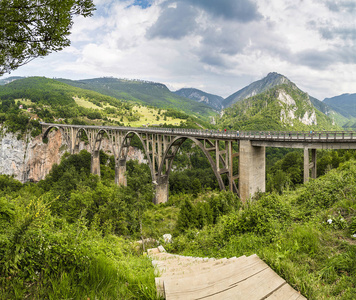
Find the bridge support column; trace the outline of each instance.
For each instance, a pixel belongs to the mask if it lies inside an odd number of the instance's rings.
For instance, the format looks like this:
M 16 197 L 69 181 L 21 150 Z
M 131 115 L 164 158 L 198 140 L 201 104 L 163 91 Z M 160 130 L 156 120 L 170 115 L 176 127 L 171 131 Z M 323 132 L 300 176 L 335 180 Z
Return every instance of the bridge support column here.
M 117 166 L 115 168 L 115 183 L 118 185 L 127 186 L 126 168 L 126 160 L 119 160 L 119 162 Z
M 317 177 L 317 160 L 316 149 L 312 149 L 312 178 L 316 179 Z
M 98 151 L 94 150 L 91 154 L 91 172 L 92 174 L 100 176 L 100 151 Z
M 166 176 L 163 177 L 159 178 L 158 177 L 157 181 L 155 197 L 155 204 L 157 204 L 164 203 L 168 201 L 168 194 L 169 196 L 168 187 L 168 177 Z
M 250 140 L 240 140 L 239 163 L 239 185 L 240 199 L 244 202 L 247 200 L 257 192 L 265 192 L 265 146 L 252 146 Z
M 312 162 L 309 162 L 309 150 L 308 148 L 304 148 L 304 176 L 303 181 L 304 183 L 309 181 L 310 173 L 310 169 L 312 170 L 311 175 L 311 177 L 315 179 L 317 176 L 317 168 L 316 157 L 317 159 L 316 153 L 316 149 L 311 149 L 312 151 Z
M 76 145 L 75 145 L 73 149 L 74 149 L 72 152 L 72 154 L 78 154 L 79 152 L 79 146 L 81 145 L 78 144 Z

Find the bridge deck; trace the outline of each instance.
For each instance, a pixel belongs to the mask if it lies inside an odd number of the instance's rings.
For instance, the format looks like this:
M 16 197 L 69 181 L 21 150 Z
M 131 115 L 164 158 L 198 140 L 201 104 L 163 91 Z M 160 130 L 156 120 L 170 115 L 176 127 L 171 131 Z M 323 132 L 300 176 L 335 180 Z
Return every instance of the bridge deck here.
M 257 255 L 252 255 L 248 257 L 243 256 L 238 258 L 222 259 L 218 260 L 179 256 L 161 252 L 157 249 L 150 249 L 149 254 L 153 260 L 153 264 L 157 267 L 158 271 L 161 276 L 156 278 L 156 284 L 159 294 L 168 300 L 193 299 L 209 299 L 213 300 L 228 299 L 247 299 L 252 300 L 256 299 L 293 300 L 307 299 L 290 286 L 261 260 Z

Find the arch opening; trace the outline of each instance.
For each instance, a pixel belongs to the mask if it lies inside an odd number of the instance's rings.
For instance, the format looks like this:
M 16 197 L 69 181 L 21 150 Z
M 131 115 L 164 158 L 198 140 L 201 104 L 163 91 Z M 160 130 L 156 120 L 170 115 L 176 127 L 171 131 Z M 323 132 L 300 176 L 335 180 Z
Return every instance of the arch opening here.
M 225 175 L 220 173 L 222 166 L 220 154 L 219 153 L 218 164 L 216 161 L 215 152 L 211 151 L 213 145 L 215 147 L 212 141 L 207 142 L 207 140 L 199 140 L 195 138 L 191 137 L 175 137 L 171 142 L 166 150 L 159 169 L 157 177 L 164 184 L 168 183 L 170 174 L 173 168 L 173 162 L 182 146 L 185 141 L 190 141 L 193 145 L 197 146 L 204 155 L 207 160 L 211 170 L 212 170 L 218 184 L 218 186 L 221 190 L 225 190 L 229 182 Z M 237 189 L 234 190 L 236 193 Z
M 146 143 L 144 142 L 148 141 L 148 136 L 141 135 L 134 131 L 129 131 L 123 138 L 122 142 L 119 148 L 118 154 L 115 160 L 115 180 L 116 184 L 123 185 L 127 186 L 127 181 L 125 171 L 126 173 L 126 162 L 130 146 L 134 138 L 138 138 L 143 149 L 144 154 L 147 159 L 151 174 L 152 182 L 155 183 L 156 181 L 156 175 L 153 166 L 151 158 L 149 154 L 150 152 L 150 146 L 148 142 Z

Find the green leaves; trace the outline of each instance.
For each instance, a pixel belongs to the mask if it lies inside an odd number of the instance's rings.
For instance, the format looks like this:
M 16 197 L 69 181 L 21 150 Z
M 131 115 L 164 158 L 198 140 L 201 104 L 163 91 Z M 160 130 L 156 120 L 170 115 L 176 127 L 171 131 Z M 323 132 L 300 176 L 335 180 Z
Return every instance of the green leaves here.
M 80 15 L 86 17 L 91 16 L 95 8 L 92 0 L 63 0 L 59 1 L 45 0 L 6 0 L 0 2 L 0 75 L 11 71 L 28 62 L 37 57 L 45 56 L 52 52 L 61 50 L 71 44 L 67 37 L 70 33 L 73 22 L 73 16 Z

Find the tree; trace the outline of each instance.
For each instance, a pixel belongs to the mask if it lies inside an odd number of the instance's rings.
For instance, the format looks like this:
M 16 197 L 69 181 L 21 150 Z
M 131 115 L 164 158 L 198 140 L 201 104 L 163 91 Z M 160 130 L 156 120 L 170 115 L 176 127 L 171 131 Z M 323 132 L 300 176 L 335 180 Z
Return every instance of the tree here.
M 86 17 L 92 16 L 95 7 L 92 0 L 2 0 L 0 3 L 0 76 L 25 64 L 38 57 L 45 56 L 52 52 L 59 51 L 71 44 L 68 38 L 73 22 L 73 17 L 79 15 Z

